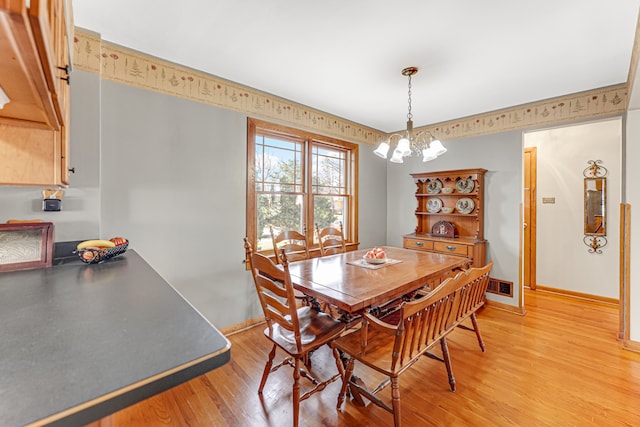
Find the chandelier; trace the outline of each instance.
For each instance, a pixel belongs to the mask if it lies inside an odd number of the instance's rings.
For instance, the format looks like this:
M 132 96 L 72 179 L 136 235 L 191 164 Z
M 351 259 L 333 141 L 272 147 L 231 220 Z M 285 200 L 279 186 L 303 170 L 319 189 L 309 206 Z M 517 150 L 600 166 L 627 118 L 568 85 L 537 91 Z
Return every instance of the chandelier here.
M 403 158 L 414 154 L 418 155 L 422 154 L 424 162 L 432 160 L 445 153 L 447 150 L 438 139 L 436 139 L 428 130 L 422 130 L 414 133 L 411 108 L 411 77 L 418 72 L 418 67 L 408 67 L 402 70 L 402 75 L 408 76 L 408 103 L 407 126 L 404 132 L 391 134 L 388 139 L 384 141 L 378 146 L 374 152 L 377 156 L 386 159 L 391 146 L 395 144 L 390 161 L 396 163 L 403 163 Z

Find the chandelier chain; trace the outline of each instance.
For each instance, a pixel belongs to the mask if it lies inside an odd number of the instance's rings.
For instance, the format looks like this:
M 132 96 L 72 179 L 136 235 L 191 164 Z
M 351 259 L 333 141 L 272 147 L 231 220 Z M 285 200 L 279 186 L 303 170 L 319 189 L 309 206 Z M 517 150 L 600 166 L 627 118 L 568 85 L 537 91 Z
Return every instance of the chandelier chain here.
M 411 97 L 412 94 L 411 89 L 412 85 L 411 84 L 411 75 L 409 75 L 408 78 L 408 110 L 407 119 L 411 121 L 413 116 L 411 111 L 412 110 Z

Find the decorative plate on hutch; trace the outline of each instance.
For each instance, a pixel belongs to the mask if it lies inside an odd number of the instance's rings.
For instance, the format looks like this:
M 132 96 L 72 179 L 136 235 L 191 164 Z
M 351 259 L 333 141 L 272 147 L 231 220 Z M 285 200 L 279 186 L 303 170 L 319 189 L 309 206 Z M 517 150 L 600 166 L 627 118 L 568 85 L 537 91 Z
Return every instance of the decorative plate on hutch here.
M 473 200 L 465 197 L 458 200 L 456 204 L 456 209 L 459 213 L 464 214 L 468 214 L 472 212 L 475 206 Z
M 430 213 L 435 213 L 439 212 L 442 208 L 442 202 L 440 199 L 436 198 L 430 198 L 427 202 L 427 211 Z
M 456 183 L 456 190 L 460 193 L 466 194 L 467 193 L 471 193 L 474 189 L 475 185 L 473 180 L 470 178 L 466 179 L 459 179 Z
M 442 188 L 442 182 L 438 179 L 428 181 L 426 189 L 427 190 L 427 194 L 439 194 Z

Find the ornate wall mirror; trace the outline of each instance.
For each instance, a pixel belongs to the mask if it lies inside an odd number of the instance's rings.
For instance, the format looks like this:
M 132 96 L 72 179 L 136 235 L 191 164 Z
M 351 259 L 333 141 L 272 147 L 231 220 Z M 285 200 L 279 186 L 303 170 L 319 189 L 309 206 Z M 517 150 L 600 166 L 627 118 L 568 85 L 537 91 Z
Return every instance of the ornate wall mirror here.
M 607 169 L 603 166 L 601 160 L 588 160 L 589 166 L 583 171 L 584 179 L 584 235 L 583 242 L 590 248 L 589 253 L 602 253 L 601 248 L 607 244 L 606 233 L 606 181 Z
M 606 236 L 606 224 L 605 211 L 606 197 L 606 178 L 584 178 L 585 207 L 584 210 L 585 215 L 584 224 L 584 235 L 601 235 Z

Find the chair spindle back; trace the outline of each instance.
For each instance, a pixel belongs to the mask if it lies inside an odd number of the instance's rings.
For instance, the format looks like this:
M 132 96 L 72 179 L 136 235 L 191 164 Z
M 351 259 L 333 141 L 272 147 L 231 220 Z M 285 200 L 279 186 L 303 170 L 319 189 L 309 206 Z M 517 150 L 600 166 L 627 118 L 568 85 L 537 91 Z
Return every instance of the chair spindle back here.
M 276 235 L 272 226 L 269 226 L 270 232 L 272 239 L 273 247 L 277 263 L 282 264 L 281 255 L 281 250 L 285 251 L 290 262 L 310 258 L 306 235 L 307 231 L 306 226 L 303 226 L 303 232 L 301 233 L 295 230 L 286 230 L 282 231 Z
M 302 349 L 300 327 L 294 290 L 289 273 L 287 256 L 283 248 L 280 254 L 281 266 L 276 265 L 267 257 L 261 254 L 253 252 L 251 244 L 245 236 L 245 246 L 246 256 L 249 261 L 256 288 L 262 308 L 269 330 L 272 334 L 276 324 L 280 327 L 294 334 L 298 350 Z
M 322 256 L 337 254 L 346 252 L 346 245 L 341 221 L 338 228 L 330 226 L 331 227 L 320 228 L 317 223 L 315 224 L 316 232 Z

